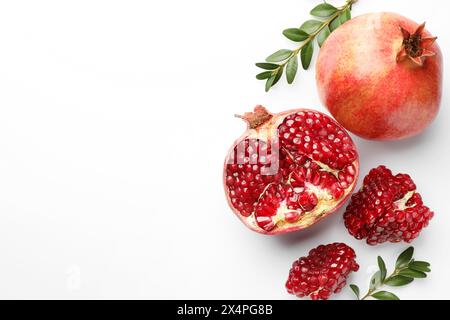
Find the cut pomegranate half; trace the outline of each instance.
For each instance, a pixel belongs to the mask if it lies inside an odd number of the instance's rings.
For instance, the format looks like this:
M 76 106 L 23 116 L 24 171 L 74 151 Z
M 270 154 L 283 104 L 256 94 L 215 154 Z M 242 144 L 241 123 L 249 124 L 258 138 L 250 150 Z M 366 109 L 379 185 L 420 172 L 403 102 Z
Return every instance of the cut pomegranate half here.
M 254 112 L 239 116 L 248 122 L 248 129 L 242 137 L 235 142 L 225 160 L 224 177 L 225 192 L 230 206 L 235 213 L 250 229 L 265 234 L 277 234 L 306 228 L 337 210 L 345 201 L 354 189 L 359 171 L 358 153 L 354 144 L 347 132 L 336 122 L 326 115 L 314 110 L 302 109 L 288 111 L 277 114 L 271 114 L 263 106 L 256 106 Z

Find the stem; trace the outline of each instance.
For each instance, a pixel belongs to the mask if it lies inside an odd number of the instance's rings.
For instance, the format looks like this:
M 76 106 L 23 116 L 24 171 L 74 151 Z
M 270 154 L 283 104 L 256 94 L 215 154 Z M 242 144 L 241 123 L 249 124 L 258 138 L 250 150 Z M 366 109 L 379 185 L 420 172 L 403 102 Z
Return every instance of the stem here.
M 367 294 L 359 300 L 365 300 L 370 296 L 372 296 L 370 295 L 374 292 L 370 290 L 369 290 Z
M 291 55 L 281 64 L 280 64 L 278 68 L 273 71 L 273 74 L 275 74 L 280 70 L 278 69 L 283 69 L 290 59 L 298 54 L 304 47 L 306 45 L 311 41 L 326 27 L 336 18 L 344 11 L 350 7 L 359 0 L 347 0 L 346 4 L 344 6 L 338 7 L 338 9 L 328 20 L 324 21 L 322 25 L 305 40 L 304 41 L 299 47 L 294 50 L 293 51 Z
M 396 276 L 403 270 L 407 269 L 407 267 L 403 267 L 405 268 L 395 269 L 393 273 L 387 277 L 385 279 L 380 285 L 372 289 L 367 290 L 369 291 L 359 300 L 365 300 L 369 297 L 376 291 L 381 288 L 384 284 L 392 278 Z

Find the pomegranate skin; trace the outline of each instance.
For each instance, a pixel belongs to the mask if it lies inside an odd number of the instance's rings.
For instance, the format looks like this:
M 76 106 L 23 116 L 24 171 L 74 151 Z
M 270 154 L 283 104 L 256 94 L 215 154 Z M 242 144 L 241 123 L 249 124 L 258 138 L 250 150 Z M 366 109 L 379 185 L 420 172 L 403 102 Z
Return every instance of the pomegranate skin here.
M 420 133 L 430 124 L 438 113 L 442 91 L 442 53 L 435 42 L 427 48 L 436 55 L 423 57 L 423 65 L 417 65 L 409 59 L 397 61 L 397 55 L 401 51 L 404 37 L 400 27 L 413 34 L 419 25 L 413 21 L 395 13 L 373 13 L 357 17 L 347 22 L 332 33 L 321 48 L 316 67 L 316 78 L 319 96 L 335 119 L 351 132 L 366 139 L 383 140 L 395 140 L 410 137 Z M 421 37 L 432 37 L 425 29 Z

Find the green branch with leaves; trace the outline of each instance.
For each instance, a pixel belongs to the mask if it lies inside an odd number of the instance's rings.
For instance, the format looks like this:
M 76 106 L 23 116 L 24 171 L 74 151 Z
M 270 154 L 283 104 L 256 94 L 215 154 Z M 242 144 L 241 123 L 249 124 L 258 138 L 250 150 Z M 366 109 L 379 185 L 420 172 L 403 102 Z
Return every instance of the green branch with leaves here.
M 319 4 L 310 11 L 311 15 L 318 19 L 308 20 L 302 24 L 299 28 L 290 28 L 283 31 L 283 35 L 290 40 L 301 44 L 295 50 L 285 49 L 281 49 L 267 57 L 265 62 L 255 64 L 264 71 L 256 75 L 257 80 L 266 80 L 265 88 L 266 92 L 278 82 L 286 70 L 286 80 L 290 85 L 294 80 L 298 70 L 298 56 L 300 53 L 300 58 L 303 69 L 307 70 L 310 65 L 314 51 L 314 40 L 316 40 L 320 48 L 329 35 L 341 25 L 351 19 L 351 13 L 352 5 L 359 0 L 348 0 L 342 7 L 336 7 L 328 3 Z
M 403 251 L 399 256 L 396 262 L 395 268 L 392 274 L 388 276 L 386 266 L 384 261 L 379 255 L 377 260 L 379 269 L 371 278 L 368 291 L 364 296 L 360 297 L 360 291 L 358 286 L 351 284 L 350 287 L 355 294 L 358 300 L 365 300 L 369 298 L 372 298 L 380 300 L 400 300 L 396 295 L 390 292 L 382 290 L 378 290 L 383 286 L 397 287 L 407 285 L 414 281 L 414 279 L 427 277 L 427 273 L 431 272 L 430 265 L 428 262 L 422 261 L 417 261 L 413 260 L 414 248 L 410 247 Z

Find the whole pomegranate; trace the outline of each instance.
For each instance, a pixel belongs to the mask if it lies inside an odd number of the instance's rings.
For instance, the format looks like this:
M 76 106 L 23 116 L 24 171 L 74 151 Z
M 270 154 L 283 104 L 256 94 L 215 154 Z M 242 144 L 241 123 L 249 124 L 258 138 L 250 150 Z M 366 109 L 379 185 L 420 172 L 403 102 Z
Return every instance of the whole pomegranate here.
M 321 49 L 316 66 L 316 77 L 319 94 L 323 102 L 337 121 L 350 131 L 364 138 L 382 140 L 389 140 L 405 138 L 418 134 L 428 126 L 437 114 L 441 100 L 442 82 L 442 54 L 435 40 L 424 28 L 424 24 L 420 25 L 395 13 L 374 13 L 360 16 L 348 21 L 331 34 Z
M 254 111 L 241 116 L 248 124 L 248 130 L 232 146 L 226 158 L 223 175 L 225 191 L 228 202 L 233 211 L 250 229 L 265 234 L 277 234 L 306 228 L 335 211 L 342 205 L 354 189 L 359 171 L 359 160 L 355 145 L 345 130 L 330 117 L 314 110 L 302 109 L 288 111 L 277 114 L 271 114 L 263 106 L 257 106 Z

